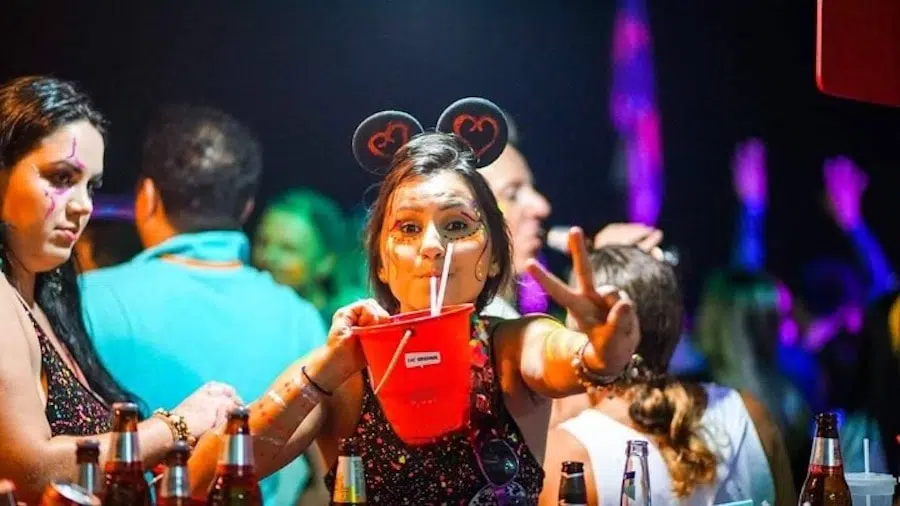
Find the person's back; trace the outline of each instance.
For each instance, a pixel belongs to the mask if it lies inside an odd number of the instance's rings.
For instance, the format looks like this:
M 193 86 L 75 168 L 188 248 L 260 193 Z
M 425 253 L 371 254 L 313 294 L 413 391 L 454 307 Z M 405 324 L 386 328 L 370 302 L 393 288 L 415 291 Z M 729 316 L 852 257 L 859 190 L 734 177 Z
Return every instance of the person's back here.
M 150 130 L 144 145 L 142 172 L 135 204 L 135 223 L 146 250 L 127 263 L 86 273 L 81 279 L 85 319 L 100 356 L 117 378 L 152 408 L 169 405 L 208 380 L 225 381 L 233 385 L 244 400 L 262 396 L 270 381 L 293 361 L 325 342 L 324 325 L 316 309 L 289 289 L 276 284 L 269 275 L 248 266 L 249 240 L 240 229 L 250 211 L 261 171 L 261 158 L 253 137 L 242 125 L 219 111 L 193 107 L 168 108 Z M 308 466 L 300 459 L 261 483 L 266 501 L 273 504 L 293 503 L 307 480 Z
M 690 496 L 680 499 L 674 494 L 670 474 L 663 458 L 651 438 L 595 409 L 587 409 L 577 416 L 561 424 L 559 428 L 569 433 L 579 441 L 588 453 L 597 494 L 597 504 L 614 504 L 618 502 L 625 459 L 625 449 L 628 440 L 650 440 L 648 461 L 652 502 L 656 504 L 709 505 L 753 498 L 756 503 L 766 500 L 774 505 L 775 489 L 765 454 L 756 430 L 739 394 L 734 390 L 706 383 L 707 407 L 700 421 L 704 431 L 704 438 L 717 460 L 715 483 L 698 485 Z

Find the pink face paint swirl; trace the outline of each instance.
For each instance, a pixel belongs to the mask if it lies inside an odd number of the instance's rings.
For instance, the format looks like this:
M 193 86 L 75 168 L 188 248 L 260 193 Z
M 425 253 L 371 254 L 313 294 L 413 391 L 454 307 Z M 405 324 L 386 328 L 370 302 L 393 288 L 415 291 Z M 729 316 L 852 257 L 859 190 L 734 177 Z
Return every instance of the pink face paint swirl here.
M 71 163 L 76 167 L 83 170 L 85 167 L 83 163 L 76 157 L 77 142 L 77 138 L 73 137 L 72 142 L 71 151 L 69 155 L 67 156 L 65 160 Z
M 48 207 L 44 217 L 45 221 L 55 210 L 57 206 L 57 202 L 67 194 L 71 189 L 44 189 L 44 194 L 48 201 Z

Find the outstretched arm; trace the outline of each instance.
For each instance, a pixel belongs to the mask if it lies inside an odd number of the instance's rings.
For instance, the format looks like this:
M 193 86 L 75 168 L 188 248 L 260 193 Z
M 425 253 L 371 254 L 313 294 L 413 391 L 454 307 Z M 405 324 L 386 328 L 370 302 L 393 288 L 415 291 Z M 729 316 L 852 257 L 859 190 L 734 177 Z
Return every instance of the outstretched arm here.
M 272 384 L 268 391 L 250 406 L 250 425 L 254 443 L 254 455 L 257 473 L 261 477 L 273 473 L 307 450 L 320 433 L 328 417 L 331 395 L 349 378 L 364 367 L 365 361 L 358 339 L 351 331 L 351 327 L 377 324 L 387 319 L 389 315 L 372 300 L 355 303 L 336 311 L 327 343 L 288 367 Z M 189 462 L 193 494 L 198 497 L 203 496 L 214 478 L 217 461 L 225 445 L 226 440 L 221 427 L 202 438 L 195 449 Z
M 845 157 L 838 157 L 833 159 L 826 160 L 823 169 L 828 209 L 835 222 L 850 239 L 860 263 L 867 271 L 869 286 L 868 292 L 870 301 L 892 290 L 896 284 L 895 275 L 877 239 L 867 226 L 862 214 L 861 201 L 868 183 L 868 177 L 853 161 Z
M 576 275 L 576 287 L 569 287 L 537 262 L 531 262 L 528 267 L 529 271 L 555 301 L 568 310 L 577 325 L 575 330 L 568 329 L 551 317 L 535 316 L 502 323 L 498 328 L 501 358 L 506 362 L 515 364 L 525 384 L 537 394 L 549 397 L 562 397 L 585 391 L 592 378 L 613 377 L 621 372 L 630 361 L 639 340 L 639 326 L 633 304 L 624 293 L 612 287 L 595 288 L 582 230 L 574 227 L 569 234 L 570 250 Z

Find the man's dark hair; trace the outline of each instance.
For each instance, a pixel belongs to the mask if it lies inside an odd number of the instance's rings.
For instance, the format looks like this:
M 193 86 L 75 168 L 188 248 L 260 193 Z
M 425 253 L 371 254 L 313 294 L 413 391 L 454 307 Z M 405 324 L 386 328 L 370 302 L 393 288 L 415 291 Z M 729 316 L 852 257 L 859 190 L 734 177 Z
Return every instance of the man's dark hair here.
M 258 142 L 248 128 L 224 112 L 212 108 L 188 105 L 174 105 L 163 108 L 151 123 L 143 144 L 141 178 L 151 178 L 160 194 L 169 220 L 181 232 L 196 232 L 208 230 L 239 229 L 245 208 L 258 189 L 262 168 L 261 150 Z

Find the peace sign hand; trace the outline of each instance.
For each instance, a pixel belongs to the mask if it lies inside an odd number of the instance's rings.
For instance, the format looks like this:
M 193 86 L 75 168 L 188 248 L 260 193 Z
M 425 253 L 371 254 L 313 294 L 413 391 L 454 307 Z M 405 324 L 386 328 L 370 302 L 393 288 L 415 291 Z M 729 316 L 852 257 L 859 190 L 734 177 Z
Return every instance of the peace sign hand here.
M 569 244 L 575 276 L 575 287 L 569 286 L 533 259 L 528 262 L 526 269 L 557 303 L 565 307 L 576 323 L 578 330 L 587 335 L 593 348 L 599 364 L 587 361 L 591 354 L 585 354 L 586 365 L 599 374 L 614 375 L 622 371 L 630 360 L 637 347 L 640 337 L 639 323 L 634 305 L 625 293 L 612 286 L 595 287 L 583 231 L 576 226 L 569 230 Z

